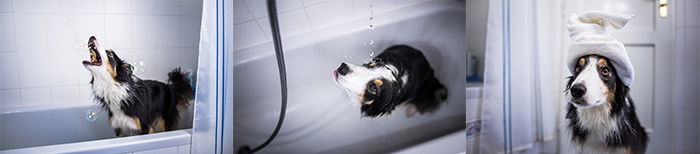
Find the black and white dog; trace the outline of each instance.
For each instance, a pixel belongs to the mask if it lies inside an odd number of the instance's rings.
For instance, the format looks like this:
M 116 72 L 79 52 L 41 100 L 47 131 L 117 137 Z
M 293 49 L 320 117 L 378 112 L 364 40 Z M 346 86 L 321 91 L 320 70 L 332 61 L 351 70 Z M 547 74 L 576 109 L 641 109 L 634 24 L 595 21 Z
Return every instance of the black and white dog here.
M 121 137 L 173 130 L 178 124 L 180 112 L 186 109 L 193 95 L 193 90 L 186 77 L 186 74 L 181 73 L 179 68 L 174 70 L 168 74 L 169 78 L 168 84 L 162 82 L 151 80 L 143 80 L 133 75 L 132 66 L 120 59 L 114 51 L 100 49 L 96 38 L 93 36 L 89 38 L 88 46 L 90 53 L 90 59 L 82 62 L 85 68 L 91 73 L 92 77 L 91 83 L 94 98 L 108 112 L 111 125 L 117 136 Z
M 403 45 L 397 45 L 388 48 L 378 55 L 372 61 L 361 66 L 357 66 L 350 64 L 342 63 L 333 73 L 336 83 L 345 89 L 350 96 L 354 104 L 361 104 L 361 113 L 365 116 L 374 117 L 389 114 L 394 110 L 397 105 L 403 104 L 407 104 L 406 115 L 411 117 L 415 111 L 422 113 L 435 111 L 439 107 L 440 103 L 447 98 L 447 91 L 444 85 L 439 82 L 434 76 L 434 72 L 427 60 L 421 52 L 409 46 Z
M 568 119 L 568 127 L 572 137 L 572 141 L 582 153 L 626 153 L 639 154 L 645 152 L 648 140 L 647 134 L 637 118 L 633 101 L 629 96 L 629 87 L 624 85 L 622 81 L 617 74 L 610 60 L 604 57 L 596 55 L 588 55 L 579 58 L 575 66 L 574 74 L 570 77 L 566 87 L 568 92 L 567 96 L 568 100 L 566 119 Z

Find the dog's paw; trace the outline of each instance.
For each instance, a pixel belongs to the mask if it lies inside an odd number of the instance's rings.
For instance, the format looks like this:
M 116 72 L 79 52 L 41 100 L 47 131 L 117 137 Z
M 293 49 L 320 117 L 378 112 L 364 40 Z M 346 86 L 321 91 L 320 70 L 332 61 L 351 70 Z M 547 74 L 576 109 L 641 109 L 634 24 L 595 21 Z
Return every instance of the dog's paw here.
M 411 104 L 407 104 L 405 112 L 405 116 L 409 118 L 413 117 L 416 114 L 417 108 L 415 105 Z

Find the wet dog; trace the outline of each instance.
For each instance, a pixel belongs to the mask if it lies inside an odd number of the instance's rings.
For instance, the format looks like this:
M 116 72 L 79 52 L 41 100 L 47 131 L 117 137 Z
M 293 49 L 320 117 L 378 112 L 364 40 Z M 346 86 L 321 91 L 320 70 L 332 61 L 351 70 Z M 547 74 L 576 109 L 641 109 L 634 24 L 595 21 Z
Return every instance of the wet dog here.
M 89 37 L 88 46 L 90 53 L 90 60 L 86 60 L 82 62 L 85 68 L 91 73 L 92 79 L 90 82 L 94 98 L 109 114 L 109 121 L 117 136 L 121 137 L 173 130 L 176 127 L 179 120 L 179 114 L 186 109 L 193 97 L 193 90 L 186 77 L 187 75 L 182 73 L 179 68 L 167 74 L 169 75 L 168 84 L 153 80 L 143 80 L 133 75 L 133 67 L 129 64 L 125 62 L 112 50 L 100 50 L 96 37 Z
M 358 66 L 350 64 L 342 63 L 333 73 L 336 83 L 345 89 L 354 103 L 361 103 L 361 112 L 363 116 L 374 117 L 389 114 L 399 105 L 404 104 L 408 105 L 406 112 L 407 116 L 412 116 L 414 112 L 424 113 L 434 111 L 439 107 L 440 103 L 447 98 L 447 91 L 444 85 L 440 83 L 434 75 L 434 71 L 425 57 L 419 50 L 405 45 L 397 45 L 388 48 L 374 58 L 371 62 Z

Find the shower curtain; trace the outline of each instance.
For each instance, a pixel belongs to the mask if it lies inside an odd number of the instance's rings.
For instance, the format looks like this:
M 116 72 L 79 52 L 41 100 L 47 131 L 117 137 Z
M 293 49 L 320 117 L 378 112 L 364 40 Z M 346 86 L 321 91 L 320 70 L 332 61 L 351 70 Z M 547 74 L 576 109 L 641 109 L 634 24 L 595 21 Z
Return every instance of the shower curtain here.
M 233 132 L 232 121 L 233 117 L 232 92 L 231 57 L 226 50 L 231 50 L 232 48 L 226 45 L 226 39 L 232 37 L 224 35 L 232 31 L 232 24 L 225 24 L 232 21 L 225 18 L 232 19 L 232 16 L 225 16 L 224 12 L 230 14 L 232 6 L 225 7 L 226 2 L 231 5 L 231 1 L 217 0 L 203 0 L 203 7 L 200 36 L 197 81 L 193 126 L 190 153 L 233 153 Z
M 551 64 L 552 58 L 557 58 L 550 55 L 554 52 L 562 52 L 542 45 L 549 35 L 542 35 L 550 33 L 543 30 L 542 19 L 538 18 L 545 13 L 536 8 L 539 0 L 490 0 L 489 5 L 485 54 L 485 60 L 482 114 L 481 118 L 482 124 L 479 149 L 481 153 L 511 153 L 516 151 L 533 150 L 537 141 L 546 141 L 554 138 L 557 113 L 556 103 L 560 94 L 555 89 L 557 73 L 551 73 Z

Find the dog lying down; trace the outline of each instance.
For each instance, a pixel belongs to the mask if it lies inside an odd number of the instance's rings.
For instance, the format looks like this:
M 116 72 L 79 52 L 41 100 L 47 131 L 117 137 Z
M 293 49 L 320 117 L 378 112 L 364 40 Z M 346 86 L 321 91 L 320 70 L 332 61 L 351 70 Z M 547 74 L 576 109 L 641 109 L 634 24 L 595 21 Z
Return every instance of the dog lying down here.
M 363 116 L 374 117 L 390 114 L 394 110 L 396 106 L 403 104 L 407 105 L 406 112 L 406 116 L 410 117 L 414 115 L 416 111 L 422 114 L 435 111 L 439 107 L 440 103 L 447 98 L 447 91 L 444 85 L 439 82 L 434 76 L 434 72 L 429 63 L 420 51 L 407 45 L 397 45 L 388 48 L 374 58 L 371 62 L 358 66 L 350 64 L 342 63 L 337 69 L 333 71 L 333 75 L 337 84 L 344 88 L 354 103 L 361 104 L 361 112 Z

